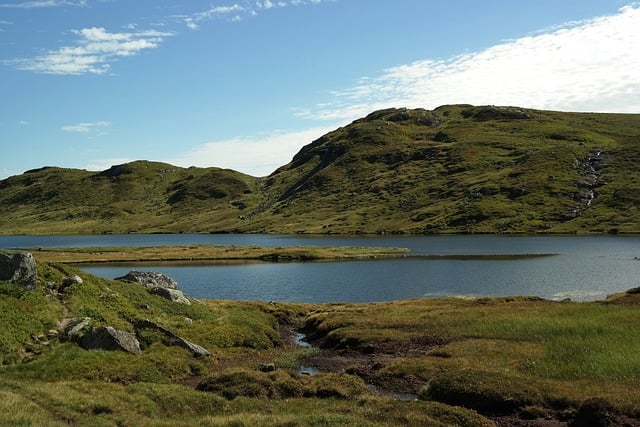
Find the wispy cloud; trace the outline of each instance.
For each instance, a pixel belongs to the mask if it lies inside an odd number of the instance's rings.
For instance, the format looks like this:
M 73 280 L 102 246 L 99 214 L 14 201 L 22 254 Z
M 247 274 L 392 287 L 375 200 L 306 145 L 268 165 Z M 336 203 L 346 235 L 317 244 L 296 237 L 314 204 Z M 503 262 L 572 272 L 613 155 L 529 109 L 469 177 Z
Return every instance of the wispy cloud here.
M 300 131 L 282 132 L 276 132 L 264 135 L 259 135 L 248 137 L 241 137 L 205 143 L 177 157 L 168 160 L 168 162 L 179 166 L 187 167 L 191 166 L 204 167 L 216 166 L 236 170 L 255 176 L 266 176 L 279 167 L 291 161 L 292 157 L 298 152 L 301 147 L 311 142 L 315 139 L 335 128 L 335 126 L 324 126 Z
M 168 37 L 173 34 L 169 32 L 162 32 L 153 30 L 147 31 L 111 33 L 103 28 L 94 27 L 71 31 L 79 37 L 74 46 L 66 46 L 34 58 L 23 58 L 7 61 L 7 63 L 19 69 L 38 73 L 66 75 L 95 74 L 107 74 L 111 68 L 111 64 L 120 58 L 136 55 L 144 50 L 156 48 Z
M 199 29 L 200 22 L 212 20 L 223 16 L 230 17 L 233 19 L 240 16 L 240 14 L 244 14 L 247 10 L 245 7 L 238 4 L 234 4 L 229 6 L 218 6 L 212 7 L 204 11 L 195 13 L 187 16 L 181 16 L 188 27 L 192 29 Z
M 27 1 L 15 3 L 4 3 L 0 4 L 0 8 L 28 9 L 47 8 L 59 7 L 66 6 L 83 7 L 87 6 L 87 0 L 79 0 L 75 1 L 69 0 L 35 0 L 33 1 Z
M 258 15 L 259 11 L 290 6 L 298 6 L 314 4 L 319 4 L 323 2 L 336 1 L 334 0 L 281 0 L 277 1 L 273 0 L 260 0 L 253 2 L 249 1 L 245 1 L 226 6 L 215 6 L 203 11 L 187 15 L 178 16 L 190 29 L 198 29 L 203 22 L 223 18 L 233 22 L 237 22 L 249 17 Z
M 537 108 L 582 111 L 640 112 L 640 55 L 636 54 L 640 41 L 640 4 L 635 3 L 620 9 L 617 14 L 584 21 L 569 23 L 546 32 L 505 42 L 479 52 L 456 56 L 445 60 L 426 59 L 384 70 L 379 76 L 364 77 L 351 88 L 331 93 L 329 102 L 295 110 L 296 116 L 320 120 L 352 120 L 376 109 L 397 106 L 432 108 L 442 104 L 459 103 L 513 105 Z
M 110 126 L 110 122 L 104 121 L 99 121 L 97 122 L 81 123 L 69 125 L 62 126 L 61 130 L 66 132 L 79 133 L 89 134 L 104 135 L 104 130 Z

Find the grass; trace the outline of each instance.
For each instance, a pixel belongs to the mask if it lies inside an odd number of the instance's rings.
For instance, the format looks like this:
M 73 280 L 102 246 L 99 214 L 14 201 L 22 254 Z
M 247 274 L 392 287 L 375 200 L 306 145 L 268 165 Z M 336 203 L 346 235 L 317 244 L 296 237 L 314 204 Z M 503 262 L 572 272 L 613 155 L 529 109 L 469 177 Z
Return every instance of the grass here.
M 488 416 L 576 418 L 591 404 L 604 408 L 617 420 L 640 418 L 640 338 L 636 332 L 640 317 L 640 292 L 632 290 L 600 302 L 579 303 L 547 301 L 532 297 L 418 299 L 385 303 L 320 305 L 222 301 L 204 301 L 190 305 L 176 304 L 150 294 L 143 286 L 97 278 L 65 264 L 40 262 L 38 289 L 28 292 L 0 283 L 0 345 L 3 366 L 0 370 L 0 424 L 5 425 L 354 425 L 493 425 Z M 100 350 L 85 351 L 67 338 L 44 337 L 62 317 L 90 316 L 94 325 L 108 325 L 138 334 L 143 351 L 140 355 Z M 192 342 L 207 348 L 213 355 L 196 359 L 188 350 L 173 346 L 164 335 L 133 327 L 139 319 L 149 319 Z M 345 357 L 351 363 L 314 376 L 298 375 L 297 368 L 317 358 Z M 300 326 L 318 346 L 306 350 L 292 345 L 282 331 Z M 405 402 L 380 395 L 366 386 L 369 382 L 384 390 L 417 394 L 419 401 Z M 63 277 L 79 274 L 84 282 L 62 287 Z
M 461 384 L 474 390 L 458 390 L 454 395 L 465 400 L 470 392 L 486 394 L 484 387 L 509 396 L 526 391 L 525 396 L 538 396 L 535 403 L 542 405 L 546 401 L 567 401 L 576 404 L 593 395 L 605 398 L 621 409 L 635 411 L 640 410 L 636 403 L 640 400 L 640 339 L 632 332 L 640 320 L 637 306 L 619 304 L 587 303 L 562 303 L 522 298 L 509 299 L 445 300 L 417 300 L 386 304 L 335 307 L 331 310 L 315 313 L 309 317 L 309 328 L 321 336 L 326 336 L 328 346 L 369 348 L 397 343 L 399 348 L 437 336 L 442 340 L 435 348 L 418 357 L 398 358 L 377 373 L 379 379 L 416 377 L 436 388 L 427 392 L 428 396 L 439 399 L 442 392 L 436 387 L 455 388 Z M 445 402 L 452 403 L 451 398 L 443 396 Z
M 22 248 L 33 252 L 39 261 L 77 264 L 86 263 L 124 262 L 195 263 L 212 262 L 220 262 L 238 260 L 281 261 L 341 260 L 398 256 L 405 255 L 410 251 L 403 248 L 349 247 L 322 247 L 318 246 L 278 247 L 236 246 L 193 245 L 189 246 L 120 247 L 57 248 Z

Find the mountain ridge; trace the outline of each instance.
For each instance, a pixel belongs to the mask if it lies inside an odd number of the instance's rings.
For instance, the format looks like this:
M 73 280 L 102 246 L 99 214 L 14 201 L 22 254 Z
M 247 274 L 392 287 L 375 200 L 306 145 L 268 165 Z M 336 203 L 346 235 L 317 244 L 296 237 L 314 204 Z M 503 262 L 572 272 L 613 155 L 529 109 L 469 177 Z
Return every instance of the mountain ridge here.
M 324 135 L 304 147 L 288 162 L 263 179 L 221 168 L 183 168 L 160 162 L 135 161 L 97 172 L 51 167 L 38 168 L 0 181 L 0 234 L 168 232 L 348 233 L 640 233 L 640 114 L 627 114 L 558 112 L 514 107 L 447 105 L 432 109 L 381 109 Z

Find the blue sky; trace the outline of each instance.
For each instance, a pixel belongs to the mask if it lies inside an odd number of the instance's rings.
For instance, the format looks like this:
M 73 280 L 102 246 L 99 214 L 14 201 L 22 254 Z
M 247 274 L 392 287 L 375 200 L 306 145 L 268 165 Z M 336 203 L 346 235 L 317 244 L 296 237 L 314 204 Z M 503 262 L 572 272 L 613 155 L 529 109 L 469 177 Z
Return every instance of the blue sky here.
M 289 161 L 300 148 L 323 134 L 381 107 L 429 108 L 454 103 L 509 105 L 560 110 L 640 113 L 640 3 L 614 0 L 450 0 L 280 0 L 237 1 L 99 0 L 0 0 L 0 179 L 46 165 L 95 170 L 138 159 L 161 161 L 181 166 L 224 167 L 262 177 Z

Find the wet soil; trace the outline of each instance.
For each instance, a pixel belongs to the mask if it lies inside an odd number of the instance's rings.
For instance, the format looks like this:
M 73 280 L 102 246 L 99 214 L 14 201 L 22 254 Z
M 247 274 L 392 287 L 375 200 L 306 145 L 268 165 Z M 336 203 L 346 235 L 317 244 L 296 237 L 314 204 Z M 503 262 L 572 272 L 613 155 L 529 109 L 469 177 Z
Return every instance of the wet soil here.
M 313 339 L 309 342 L 303 341 L 306 337 L 289 325 L 281 325 L 281 337 L 288 346 L 297 346 L 296 342 L 302 339 L 303 345 L 321 349 L 318 354 L 302 361 L 303 365 L 302 369 L 318 372 L 345 373 L 360 376 L 372 391 L 382 396 L 403 400 L 416 400 L 420 390 L 425 384 L 424 380 L 414 377 L 396 377 L 381 375 L 379 371 L 395 359 L 421 356 L 450 342 L 439 337 L 423 337 L 405 344 L 391 342 L 383 343 L 375 347 L 369 346 L 362 348 L 325 348 L 325 341 L 321 338 Z M 497 427 L 557 427 L 603 425 L 635 427 L 640 427 L 640 420 L 612 414 L 594 414 L 585 423 L 580 421 L 580 413 L 571 412 L 537 408 L 532 413 L 525 408 L 517 413 L 506 415 L 497 415 L 484 414 L 495 422 Z M 447 357 L 445 353 L 440 357 Z M 599 424 L 602 420 L 606 424 Z

